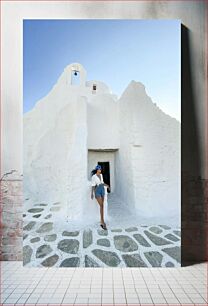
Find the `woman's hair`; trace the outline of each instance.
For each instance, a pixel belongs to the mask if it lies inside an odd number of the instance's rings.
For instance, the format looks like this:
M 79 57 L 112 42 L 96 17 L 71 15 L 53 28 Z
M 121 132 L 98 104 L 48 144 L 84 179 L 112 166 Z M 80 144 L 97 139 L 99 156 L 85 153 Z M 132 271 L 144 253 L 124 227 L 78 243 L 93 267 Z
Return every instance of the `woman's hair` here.
M 94 169 L 91 171 L 91 176 L 95 174 L 97 171 L 98 170 Z
M 100 165 L 98 165 L 95 167 L 96 168 L 91 171 L 91 176 L 95 174 L 97 171 L 97 169 L 102 169 Z

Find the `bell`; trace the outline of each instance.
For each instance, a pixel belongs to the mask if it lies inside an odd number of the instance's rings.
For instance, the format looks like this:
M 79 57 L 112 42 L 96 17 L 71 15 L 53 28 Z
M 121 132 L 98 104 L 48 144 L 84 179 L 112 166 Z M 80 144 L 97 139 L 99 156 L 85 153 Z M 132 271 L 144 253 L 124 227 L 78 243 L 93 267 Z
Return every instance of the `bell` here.
M 76 72 L 75 70 L 74 75 L 77 76 L 77 71 Z

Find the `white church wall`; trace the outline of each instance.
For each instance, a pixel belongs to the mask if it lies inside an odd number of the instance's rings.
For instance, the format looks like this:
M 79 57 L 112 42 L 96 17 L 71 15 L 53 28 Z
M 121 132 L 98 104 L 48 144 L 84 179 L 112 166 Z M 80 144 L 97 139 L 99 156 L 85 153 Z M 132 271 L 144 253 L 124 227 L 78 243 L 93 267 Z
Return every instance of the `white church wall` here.
M 63 165 L 67 155 L 67 152 L 71 150 L 71 146 L 72 144 L 70 140 L 74 132 L 74 122 L 73 115 L 74 109 L 73 105 L 63 106 L 63 109 L 58 112 L 57 121 L 54 117 L 54 125 L 49 127 L 47 119 L 47 112 L 42 112 L 41 118 L 37 112 L 36 116 L 31 116 L 31 119 L 28 123 L 24 122 L 24 165 L 25 191 L 26 192 L 30 190 L 30 196 L 33 195 L 33 197 L 43 201 L 52 201 L 58 194 L 57 190 L 58 186 L 62 185 L 62 180 L 66 175 Z M 30 134 L 30 128 L 36 130 L 35 135 Z M 38 122 L 41 122 L 40 126 L 38 126 Z
M 88 107 L 87 117 L 88 125 L 88 149 L 116 149 L 119 147 L 118 114 L 118 103 L 113 98 L 110 94 L 103 94 L 101 95 L 94 96 L 89 100 Z
M 117 153 L 116 151 L 116 155 L 115 162 L 116 160 L 115 172 L 116 182 L 115 191 L 127 206 L 134 208 L 135 202 L 135 190 L 133 185 L 132 160 L 131 155 L 131 151 L 129 145 L 132 140 L 132 130 L 131 132 L 132 124 L 132 120 L 133 110 L 128 102 L 128 96 L 126 97 L 124 92 L 122 96 L 118 101 L 119 109 L 119 125 L 118 129 L 119 133 L 119 149 Z
M 79 95 L 85 94 L 85 90 L 80 90 L 80 88 L 67 85 L 64 81 L 66 74 L 65 70 L 59 80 L 47 96 L 37 102 L 33 110 L 24 115 L 24 139 L 23 143 L 24 151 L 24 156 L 23 160 L 24 166 L 24 180 L 23 178 L 25 196 L 31 198 L 35 201 L 61 201 L 63 207 L 67 210 L 67 204 L 70 218 L 73 218 L 81 213 L 82 202 L 85 196 L 86 188 L 80 188 L 80 181 L 82 186 L 86 186 L 87 174 L 87 123 L 86 119 L 87 111 L 87 98 Z M 76 202 L 75 208 L 71 208 L 71 202 Z M 77 178 L 77 172 L 79 175 L 79 181 Z
M 172 217 L 179 222 L 180 210 L 180 122 L 161 111 L 151 100 L 147 95 L 144 87 L 141 83 L 132 81 L 126 90 L 119 103 L 124 104 L 124 100 L 128 101 L 126 105 L 128 104 L 126 121 L 131 119 L 131 136 L 126 138 L 128 147 L 126 156 L 130 156 L 131 162 L 128 163 L 132 170 L 132 181 L 135 192 L 135 197 L 134 204 L 137 211 L 140 215 L 147 217 L 167 216 L 168 218 Z M 121 120 L 124 122 L 124 116 Z
M 54 202 L 59 201 L 62 203 L 62 208 L 67 209 L 67 213 L 70 218 L 74 218 L 81 214 L 83 199 L 85 195 L 86 178 L 87 166 L 87 152 L 86 105 L 86 100 L 82 97 L 76 103 L 72 103 L 64 107 L 58 114 L 53 127 L 49 130 L 45 129 L 45 133 L 38 138 L 32 147 L 27 145 L 26 141 L 30 136 L 25 132 L 24 182 L 24 189 L 26 193 L 36 201 Z M 27 148 L 31 149 L 32 155 L 29 156 Z
M 79 97 L 76 106 L 76 115 L 75 132 L 73 135 L 73 143 L 72 148 L 69 152 L 67 163 L 68 172 L 67 185 L 68 185 L 67 192 L 67 215 L 69 220 L 81 220 L 86 212 L 85 208 L 86 206 L 85 204 L 87 201 L 86 193 L 88 193 L 87 176 L 87 99 L 84 97 Z
M 86 86 L 90 88 L 94 95 L 95 94 L 112 94 L 112 92 L 110 88 L 103 82 L 96 80 L 89 80 L 91 81 L 86 81 Z M 97 86 L 96 87 L 95 91 L 94 89 L 93 91 L 93 85 Z

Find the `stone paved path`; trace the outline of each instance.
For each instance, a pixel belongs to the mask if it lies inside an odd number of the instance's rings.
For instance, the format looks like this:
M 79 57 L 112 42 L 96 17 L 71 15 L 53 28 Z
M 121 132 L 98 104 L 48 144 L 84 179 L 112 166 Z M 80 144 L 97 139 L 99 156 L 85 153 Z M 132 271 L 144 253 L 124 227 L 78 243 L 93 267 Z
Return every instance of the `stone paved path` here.
M 23 214 L 24 219 L 23 254 L 23 265 L 37 267 L 105 267 L 176 267 L 181 265 L 181 233 L 180 228 L 170 226 L 167 224 L 153 224 L 149 225 L 138 223 L 130 211 L 118 201 L 112 196 L 109 200 L 109 208 L 108 215 L 113 217 L 108 225 L 108 231 L 102 230 L 98 223 L 83 228 L 71 229 L 68 223 L 63 223 L 58 226 L 54 221 L 54 214 L 58 213 L 61 209 L 59 201 L 51 204 L 43 203 L 36 203 Z

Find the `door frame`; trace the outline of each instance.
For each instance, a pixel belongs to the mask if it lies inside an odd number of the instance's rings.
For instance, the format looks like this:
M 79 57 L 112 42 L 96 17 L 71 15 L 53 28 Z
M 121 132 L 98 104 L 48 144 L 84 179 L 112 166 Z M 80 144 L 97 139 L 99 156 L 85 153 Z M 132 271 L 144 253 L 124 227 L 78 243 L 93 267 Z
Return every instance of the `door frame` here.
M 88 179 L 91 179 L 90 174 L 91 170 L 94 169 L 98 162 L 109 162 L 110 178 L 111 190 L 111 194 L 115 189 L 115 149 L 114 151 L 98 150 L 94 150 L 90 149 L 89 151 L 88 149 Z

